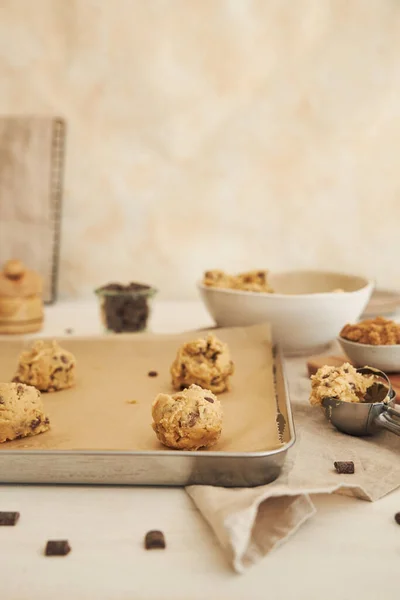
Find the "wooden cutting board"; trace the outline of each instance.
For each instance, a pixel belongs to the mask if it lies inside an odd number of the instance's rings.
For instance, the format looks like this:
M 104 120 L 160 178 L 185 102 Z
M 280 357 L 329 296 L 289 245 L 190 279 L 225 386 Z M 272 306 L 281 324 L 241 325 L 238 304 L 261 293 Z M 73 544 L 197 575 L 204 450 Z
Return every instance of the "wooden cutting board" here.
M 351 362 L 347 357 L 343 356 L 327 356 L 319 355 L 310 357 L 307 363 L 307 367 L 309 376 L 315 374 L 319 368 L 325 365 L 334 366 L 341 366 L 345 362 Z M 396 402 L 400 404 L 400 373 L 396 373 L 388 375 L 391 382 L 393 388 L 396 393 Z
M 400 293 L 396 291 L 375 289 L 370 300 L 361 317 L 363 319 L 379 316 L 389 316 L 394 314 L 400 307 Z
M 55 300 L 57 284 L 61 201 L 64 154 L 65 124 L 61 119 L 50 117 L 0 117 L 0 264 L 10 259 L 19 259 L 29 268 L 40 273 L 44 281 L 44 300 L 49 303 Z

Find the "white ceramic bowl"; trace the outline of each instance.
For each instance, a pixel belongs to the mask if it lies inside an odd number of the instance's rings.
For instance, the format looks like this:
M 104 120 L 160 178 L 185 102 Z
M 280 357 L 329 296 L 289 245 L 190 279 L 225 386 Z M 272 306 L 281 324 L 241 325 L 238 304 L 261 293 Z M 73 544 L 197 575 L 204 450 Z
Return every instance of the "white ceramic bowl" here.
M 374 287 L 373 282 L 363 277 L 323 271 L 292 271 L 281 273 L 270 274 L 269 281 L 276 293 L 272 294 L 249 292 L 208 287 L 199 282 L 198 286 L 201 296 L 209 312 L 218 326 L 245 326 L 267 322 L 271 325 L 274 339 L 287 354 L 311 353 L 326 346 L 335 338 L 346 323 L 357 321 L 368 302 Z M 332 292 L 337 289 L 343 289 L 344 293 Z
M 393 372 L 400 372 L 400 344 L 392 345 L 374 345 L 364 344 L 347 340 L 339 336 L 338 340 L 342 348 L 353 364 L 357 367 L 369 366 L 374 367 L 388 373 Z

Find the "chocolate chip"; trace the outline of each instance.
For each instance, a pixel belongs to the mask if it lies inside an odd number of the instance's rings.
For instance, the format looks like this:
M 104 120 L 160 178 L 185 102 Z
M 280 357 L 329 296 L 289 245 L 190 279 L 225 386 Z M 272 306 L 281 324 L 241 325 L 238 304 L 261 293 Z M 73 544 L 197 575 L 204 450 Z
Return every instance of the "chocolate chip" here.
M 396 513 L 394 516 L 394 520 L 395 518 L 396 523 L 400 525 L 400 512 Z
M 343 370 L 345 373 L 349 373 L 349 368 L 348 367 L 344 367 Z
M 64 355 L 61 355 L 60 358 L 61 361 L 65 364 L 69 363 L 68 362 L 68 358 Z
M 355 470 L 354 463 L 353 461 L 335 461 L 334 464 L 335 470 L 336 468 L 337 473 L 344 474 L 354 474 Z
M 103 291 L 123 291 L 124 287 L 123 285 L 116 283 L 110 283 L 106 285 L 105 285 L 100 288 L 99 289 Z
M 148 532 L 147 532 L 145 537 L 144 544 L 146 550 L 157 549 L 165 549 L 166 545 L 165 538 L 163 532 L 158 530 L 153 530 Z
M 71 550 L 68 540 L 51 540 L 46 543 L 45 554 L 47 556 L 64 556 L 68 554 Z
M 148 285 L 138 283 L 134 282 L 131 282 L 127 287 L 126 289 L 130 291 L 146 291 L 150 289 L 150 286 Z
M 36 429 L 41 423 L 41 419 L 42 418 L 38 417 L 37 418 L 31 421 L 30 426 L 32 430 Z
M 210 397 L 206 396 L 208 397 L 204 397 L 205 400 L 211 403 L 214 403 L 214 399 Z
M 215 362 L 216 361 L 219 354 L 219 352 L 214 352 L 211 356 L 211 360 Z
M 47 416 L 44 421 L 44 424 L 48 425 L 50 422 L 49 418 Z
M 18 520 L 19 520 L 20 514 L 19 512 L 0 512 L 0 526 L 15 526 Z
M 189 413 L 187 422 L 187 426 L 189 427 L 193 427 L 197 421 L 199 417 L 199 413 L 191 412 L 193 413 Z
M 220 377 L 218 376 L 215 377 L 211 379 L 211 384 L 214 385 L 220 382 Z
M 326 374 L 322 376 L 321 379 L 325 379 L 329 377 L 329 374 Z
M 22 393 L 24 390 L 24 386 L 20 384 L 21 385 L 17 385 L 17 393 Z
M 158 376 L 158 372 L 153 370 L 152 370 L 148 372 L 148 376 L 151 377 L 156 377 Z

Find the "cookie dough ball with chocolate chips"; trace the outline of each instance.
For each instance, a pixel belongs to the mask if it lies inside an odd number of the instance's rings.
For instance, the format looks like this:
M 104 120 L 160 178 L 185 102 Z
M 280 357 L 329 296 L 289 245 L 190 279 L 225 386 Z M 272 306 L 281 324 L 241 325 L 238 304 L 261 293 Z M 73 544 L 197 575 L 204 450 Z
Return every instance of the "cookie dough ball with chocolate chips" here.
M 0 383 L 0 443 L 38 434 L 47 431 L 50 427 L 48 417 L 45 415 L 40 392 L 34 387 L 18 383 Z
M 179 350 L 171 368 L 172 382 L 174 389 L 181 390 L 192 384 L 196 384 L 215 393 L 221 393 L 229 389 L 229 377 L 234 373 L 234 365 L 231 359 L 230 352 L 227 344 L 218 340 L 214 335 L 210 334 L 207 337 L 183 344 Z
M 13 381 L 34 386 L 38 390 L 47 392 L 60 390 L 72 387 L 75 383 L 76 360 L 72 353 L 64 349 L 55 341 L 38 341 L 33 344 L 32 348 L 22 352 L 20 356 L 17 371 Z
M 155 399 L 152 406 L 153 428 L 158 438 L 162 444 L 175 449 L 190 450 L 195 450 L 212 446 L 218 441 L 222 428 L 223 413 L 221 403 L 213 393 L 196 385 L 192 385 L 188 388 L 173 395 L 159 394 Z
M 367 376 L 357 372 L 355 368 L 348 363 L 345 363 L 339 367 L 329 366 L 325 365 L 320 368 L 315 375 L 311 376 L 311 384 L 312 388 L 309 402 L 313 405 L 320 405 L 325 398 L 336 398 L 342 401 L 351 403 L 362 402 L 368 389 L 373 384 L 374 376 Z
M 209 270 L 204 273 L 203 284 L 208 287 L 225 288 L 233 288 L 233 277 L 221 270 Z

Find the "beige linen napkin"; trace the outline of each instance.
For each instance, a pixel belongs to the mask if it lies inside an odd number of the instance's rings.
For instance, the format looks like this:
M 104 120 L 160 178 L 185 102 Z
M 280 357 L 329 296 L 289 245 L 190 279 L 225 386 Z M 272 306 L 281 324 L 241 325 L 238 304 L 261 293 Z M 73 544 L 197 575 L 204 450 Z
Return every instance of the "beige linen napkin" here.
M 339 433 L 325 419 L 321 410 L 310 406 L 308 401 L 310 386 L 304 359 L 292 359 L 287 362 L 290 392 L 294 416 L 297 440 L 293 448 L 289 450 L 283 471 L 276 481 L 267 485 L 254 488 L 231 489 L 208 486 L 192 486 L 185 488 L 199 510 L 212 528 L 236 571 L 240 573 L 290 537 L 307 520 L 315 514 L 316 510 L 309 495 L 317 493 L 338 493 L 356 497 L 365 500 L 374 501 L 400 486 L 400 438 L 386 431 L 370 438 L 358 438 Z M 335 460 L 352 460 L 355 464 L 355 475 L 338 475 L 334 469 L 333 464 Z

